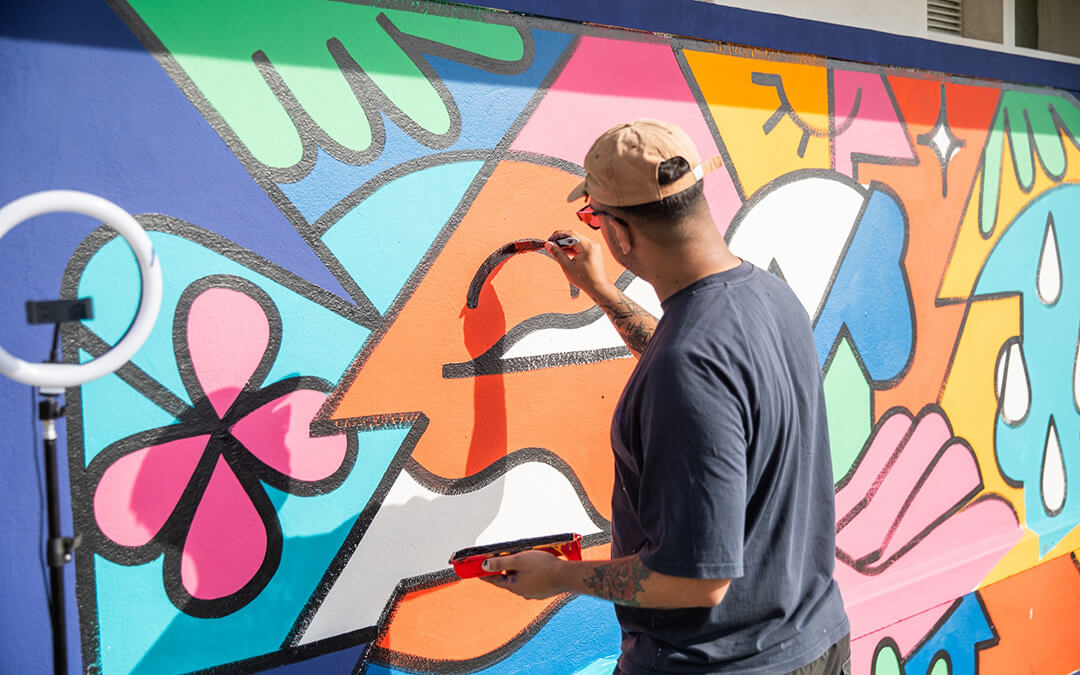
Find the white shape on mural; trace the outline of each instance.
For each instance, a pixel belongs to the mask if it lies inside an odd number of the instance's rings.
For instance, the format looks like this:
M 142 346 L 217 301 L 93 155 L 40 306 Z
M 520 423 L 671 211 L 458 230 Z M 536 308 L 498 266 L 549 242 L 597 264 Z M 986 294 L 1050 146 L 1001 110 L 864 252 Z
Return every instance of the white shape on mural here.
M 1057 302 L 1062 289 L 1062 274 L 1056 232 L 1052 215 L 1048 215 L 1043 243 L 1038 264 L 1036 284 L 1037 292 L 1041 302 L 1046 305 L 1051 305 Z
M 865 195 L 852 185 L 830 177 L 813 176 L 797 179 L 769 190 L 758 202 L 748 201 L 749 210 L 736 216 L 735 230 L 729 242 L 733 253 L 763 269 L 769 269 L 775 260 L 779 272 L 791 287 L 814 323 L 823 304 L 865 201 Z
M 1016 425 L 1025 418 L 1030 408 L 1031 396 L 1023 350 L 1019 342 L 1014 341 L 1009 343 L 1007 348 L 1001 350 L 997 364 L 995 382 L 1001 417 L 1007 424 Z
M 606 315 L 602 315 L 594 321 L 584 326 L 570 329 L 549 328 L 535 331 L 524 336 L 504 352 L 502 359 L 506 359 L 620 347 L 624 346 L 624 342 Z M 650 284 L 638 278 L 634 278 L 625 290 L 625 294 L 656 317 L 661 316 L 662 311 L 659 300 Z
M 1052 415 L 1049 424 L 1044 451 L 1041 482 L 1042 499 L 1044 508 L 1048 515 L 1055 516 L 1062 510 L 1065 501 L 1067 485 L 1063 452 L 1059 440 Z
M 582 504 L 577 492 L 566 476 L 552 466 L 539 462 L 528 462 L 509 469 L 507 473 L 473 492 L 451 495 L 438 494 L 419 484 L 406 470 L 402 472 L 386 496 L 376 516 L 298 642 L 305 644 L 375 625 L 398 583 L 405 579 L 449 568 L 448 560 L 453 551 L 470 546 L 563 532 L 574 532 L 585 535 L 601 532 Z

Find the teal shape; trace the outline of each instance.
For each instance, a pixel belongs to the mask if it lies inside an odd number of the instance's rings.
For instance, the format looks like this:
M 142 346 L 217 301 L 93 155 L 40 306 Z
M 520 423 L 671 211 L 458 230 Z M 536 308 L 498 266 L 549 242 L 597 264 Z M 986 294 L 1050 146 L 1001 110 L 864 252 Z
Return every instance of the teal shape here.
M 1080 523 L 1080 411 L 1074 397 L 1074 379 L 1080 321 L 1080 192 L 1080 185 L 1064 184 L 1047 191 L 1029 203 L 997 241 L 982 270 L 975 291 L 977 295 L 1020 294 L 1022 301 L 1021 346 L 1031 400 L 1025 417 L 1012 425 L 999 417 L 995 426 L 995 453 L 1001 473 L 1015 485 L 1024 487 L 1025 525 L 1038 535 L 1040 556 L 1044 556 Z M 1065 470 L 1065 500 L 1058 513 L 1047 510 L 1041 484 L 1047 436 L 1051 418 L 1054 424 Z M 1040 300 L 1037 288 L 1038 271 L 1046 231 L 1051 219 L 1055 230 L 1062 282 L 1059 297 L 1050 305 Z
M 266 488 L 278 511 L 284 538 L 281 562 L 272 580 L 254 601 L 234 613 L 218 619 L 201 619 L 186 615 L 172 604 L 163 589 L 161 557 L 146 565 L 125 567 L 94 556 L 101 671 L 107 673 L 140 673 L 164 675 L 218 667 L 278 651 L 349 534 L 358 515 L 365 509 L 409 430 L 391 429 L 360 433 L 358 462 L 339 489 L 316 497 L 297 497 Z
M 249 251 L 232 246 L 231 255 L 244 260 L 246 265 L 176 233 L 149 232 L 163 270 L 162 307 L 151 334 L 131 362 L 187 404 L 192 404 L 180 378 L 174 353 L 173 337 L 176 306 L 183 291 L 193 282 L 206 276 L 222 274 L 238 276 L 253 282 L 270 296 L 282 318 L 282 338 L 279 353 L 264 385 L 298 374 L 319 377 L 333 383 L 338 380 L 357 354 L 371 331 L 304 295 L 314 295 L 320 289 L 300 281 Z M 81 274 L 78 287 L 79 297 L 94 297 L 95 318 L 89 327 L 109 344 L 115 344 L 127 329 L 135 313 L 139 300 L 138 270 L 133 256 L 123 239 L 113 239 L 100 248 L 87 263 Z
M 139 393 L 114 373 L 82 385 L 80 394 L 81 414 L 84 423 L 83 428 L 84 465 L 88 465 L 102 449 L 121 439 L 147 429 L 175 424 L 177 420 L 170 414 Z M 91 357 L 80 350 L 80 362 L 86 362 Z M 123 410 L 123 414 L 116 413 Z
M 345 270 L 357 283 L 380 312 L 385 312 L 430 247 L 432 241 L 456 210 L 483 164 L 480 160 L 432 166 L 406 175 L 386 184 L 350 211 L 323 235 L 322 240 L 335 254 Z

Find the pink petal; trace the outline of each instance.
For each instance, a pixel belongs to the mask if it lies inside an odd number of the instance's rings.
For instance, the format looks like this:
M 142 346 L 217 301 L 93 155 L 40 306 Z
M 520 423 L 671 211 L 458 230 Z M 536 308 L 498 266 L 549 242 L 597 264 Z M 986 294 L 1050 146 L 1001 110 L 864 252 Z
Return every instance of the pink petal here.
M 255 456 L 273 469 L 299 480 L 314 481 L 328 477 L 341 466 L 347 452 L 347 438 L 343 435 L 320 437 L 311 437 L 309 429 L 311 421 L 328 396 L 313 390 L 302 389 L 287 394 L 264 405 L 246 416 L 233 426 L 232 433 Z
M 106 537 L 123 546 L 136 547 L 146 544 L 155 536 L 173 511 L 195 468 L 209 439 L 209 435 L 198 435 L 143 448 L 122 457 L 106 469 L 97 486 L 94 497 L 94 513 L 99 528 Z
M 906 411 L 898 411 L 891 414 L 879 424 L 870 446 L 858 465 L 855 473 L 847 484 L 836 495 L 835 504 L 837 520 L 843 518 L 873 487 L 879 475 L 912 425 L 912 419 Z
M 968 499 L 968 495 L 980 485 L 981 477 L 973 452 L 959 441 L 950 444 L 924 481 L 917 489 L 911 503 L 886 546 L 882 558 L 887 559 L 898 550 L 927 529 L 944 514 Z
M 901 509 L 935 455 L 951 437 L 947 424 L 939 413 L 931 413 L 920 419 L 891 466 L 877 476 L 868 495 L 870 500 L 868 506 L 837 533 L 837 546 L 856 558 L 860 557 L 880 547 Z
M 989 497 L 972 503 L 926 534 L 919 543 L 879 574 L 865 575 L 837 559 L 834 576 L 840 586 L 852 627 L 852 637 L 856 638 L 933 607 L 950 602 L 972 591 L 1006 553 L 1016 544 L 1023 532 L 1012 509 L 1004 499 Z
M 195 375 L 217 414 L 223 416 L 260 363 L 269 344 L 270 334 L 269 322 L 263 308 L 251 297 L 239 291 L 223 288 L 211 288 L 199 295 L 193 302 L 189 311 L 186 338 Z
M 197 509 L 184 545 L 181 564 L 181 580 L 184 587 L 193 597 L 200 599 L 217 599 L 240 591 L 256 574 L 266 557 L 268 538 L 264 524 L 246 492 L 224 458 L 219 458 L 203 497 Z

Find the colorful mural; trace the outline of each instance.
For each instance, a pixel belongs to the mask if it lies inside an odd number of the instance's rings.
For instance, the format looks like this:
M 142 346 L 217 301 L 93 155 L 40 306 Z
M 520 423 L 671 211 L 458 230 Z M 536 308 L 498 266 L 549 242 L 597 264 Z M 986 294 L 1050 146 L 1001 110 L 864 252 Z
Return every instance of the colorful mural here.
M 453 575 L 446 559 L 463 546 L 563 531 L 585 535 L 586 556 L 607 556 L 612 475 L 607 426 L 634 360 L 600 310 L 571 286 L 543 251 L 493 260 L 505 243 L 577 225 L 565 196 L 580 179 L 585 150 L 606 127 L 637 116 L 672 120 L 687 130 L 705 156 L 721 154 L 726 168 L 708 176 L 705 193 L 734 253 L 787 280 L 811 316 L 828 404 L 836 488 L 837 572 L 853 628 L 853 672 L 862 675 L 1069 673 L 1080 669 L 1080 563 L 1080 196 L 1080 102 L 1066 93 L 584 26 L 420 0 L 243 3 L 106 0 L 143 48 L 117 63 L 117 80 L 146 93 L 143 100 L 114 97 L 140 118 L 154 114 L 162 147 L 118 147 L 117 153 L 172 155 L 184 170 L 123 199 L 150 233 L 164 270 L 163 310 L 153 333 L 136 357 L 117 373 L 68 392 L 69 454 L 83 657 L 87 671 L 106 673 L 255 672 L 611 672 L 620 634 L 610 605 L 582 596 L 531 602 Z M 137 302 L 136 267 L 122 240 L 103 227 L 81 241 L 63 276 L 64 297 L 108 297 L 92 322 L 65 330 L 64 357 L 72 363 L 102 354 L 124 334 Z M 650 286 L 606 259 L 612 281 L 656 315 L 662 312 Z M 191 204 L 174 201 L 169 187 L 203 171 L 215 179 L 198 181 Z M 89 117 L 113 114 L 109 89 Z

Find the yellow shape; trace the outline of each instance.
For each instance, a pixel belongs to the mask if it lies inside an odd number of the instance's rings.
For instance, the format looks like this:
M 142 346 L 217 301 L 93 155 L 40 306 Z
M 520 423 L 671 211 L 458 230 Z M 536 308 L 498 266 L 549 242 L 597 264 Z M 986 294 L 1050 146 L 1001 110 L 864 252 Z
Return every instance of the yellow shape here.
M 1080 152 L 1072 142 L 1066 140 L 1064 144 L 1068 169 L 1063 181 L 1056 181 L 1046 174 L 1036 159 L 1035 181 L 1032 189 L 1025 193 L 1021 188 L 1013 166 L 1009 142 L 1004 143 L 1005 150 L 997 160 L 1002 163 L 1001 183 L 997 216 L 993 230 L 988 238 L 983 238 L 978 219 L 982 180 L 985 166 L 976 174 L 950 259 L 942 280 L 938 295 L 940 300 L 961 300 L 970 297 L 980 272 L 993 247 L 1009 225 L 1029 203 L 1044 192 L 1064 182 L 1080 182 Z
M 719 53 L 686 50 L 684 54 L 699 88 L 708 105 L 746 195 L 750 196 L 773 178 L 798 169 L 831 167 L 827 70 L 824 59 L 808 58 L 798 61 L 773 60 L 746 57 L 728 47 Z M 798 152 L 800 144 L 806 142 L 802 157 Z M 772 125 L 768 134 L 765 125 Z
M 975 302 L 970 306 L 963 326 L 950 370 L 946 377 L 941 404 L 953 428 L 954 435 L 964 438 L 972 447 L 981 471 L 985 491 L 999 494 L 1009 500 L 1023 523 L 1024 510 L 1023 490 L 1008 485 L 999 470 L 994 450 L 994 433 L 997 417 L 997 397 L 995 389 L 995 374 L 998 355 L 1002 346 L 1007 340 L 1020 334 L 1021 301 L 1018 295 L 1002 298 Z

